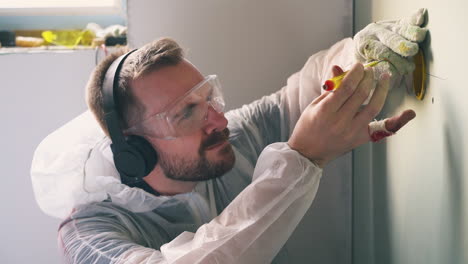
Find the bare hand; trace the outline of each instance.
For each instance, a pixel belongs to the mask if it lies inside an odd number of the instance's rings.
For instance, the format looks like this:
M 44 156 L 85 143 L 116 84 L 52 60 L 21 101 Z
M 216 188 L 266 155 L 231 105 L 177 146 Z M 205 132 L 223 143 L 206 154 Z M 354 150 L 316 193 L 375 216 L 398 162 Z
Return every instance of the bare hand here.
M 289 146 L 321 167 L 325 166 L 329 161 L 350 150 L 371 140 L 368 129 L 369 124 L 382 109 L 389 89 L 389 74 L 383 74 L 378 82 L 376 89 L 369 103 L 361 109 L 361 105 L 368 97 L 373 86 L 373 71 L 369 68 L 364 69 L 363 65 L 358 63 L 354 65 L 344 78 L 340 88 L 333 92 L 326 92 L 317 98 L 305 109 L 297 123 L 291 137 L 288 142 Z M 416 116 L 413 110 L 407 110 L 403 114 L 387 119 L 385 125 L 388 130 L 395 132 Z M 342 73 L 341 68 L 335 66 L 332 71 L 335 76 Z

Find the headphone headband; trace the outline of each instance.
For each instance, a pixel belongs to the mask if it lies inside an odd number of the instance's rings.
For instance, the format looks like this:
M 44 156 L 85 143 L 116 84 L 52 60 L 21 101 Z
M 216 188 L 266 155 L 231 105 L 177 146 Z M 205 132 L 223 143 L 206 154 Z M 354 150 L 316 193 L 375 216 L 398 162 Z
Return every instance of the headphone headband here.
M 137 187 L 142 188 L 150 193 L 157 194 L 142 178 L 146 176 L 153 170 L 157 162 L 158 157 L 156 152 L 150 143 L 145 138 L 136 135 L 132 135 L 125 137 L 120 126 L 119 117 L 117 111 L 117 103 L 115 93 L 118 88 L 120 71 L 127 57 L 137 49 L 135 49 L 116 59 L 111 65 L 107 71 L 104 78 L 102 90 L 103 94 L 103 100 L 104 118 L 112 143 L 110 147 L 113 153 L 114 164 L 121 177 L 121 182 L 132 187 Z
M 121 129 L 116 105 L 116 96 L 115 92 L 118 88 L 120 71 L 124 63 L 126 58 L 132 53 L 138 49 L 135 49 L 131 51 L 124 54 L 116 59 L 107 70 L 103 83 L 103 101 L 104 117 L 110 137 L 115 146 L 120 146 L 124 145 L 126 141 Z

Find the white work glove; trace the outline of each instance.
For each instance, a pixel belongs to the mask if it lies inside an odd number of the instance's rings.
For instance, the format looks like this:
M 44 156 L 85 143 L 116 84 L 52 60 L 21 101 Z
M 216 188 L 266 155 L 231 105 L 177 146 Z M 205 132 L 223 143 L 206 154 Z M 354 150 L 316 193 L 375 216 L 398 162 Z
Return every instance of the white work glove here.
M 421 8 L 408 18 L 394 21 L 382 21 L 370 24 L 354 36 L 355 48 L 355 55 L 358 61 L 365 63 L 378 60 L 384 60 L 387 62 L 382 62 L 373 67 L 376 79 L 384 72 L 389 72 L 392 77 L 391 87 L 402 79 L 400 76 L 412 73 L 415 67 L 411 57 L 417 54 L 419 49 L 418 44 L 424 40 L 428 29 L 420 27 L 424 23 L 427 10 L 425 8 Z

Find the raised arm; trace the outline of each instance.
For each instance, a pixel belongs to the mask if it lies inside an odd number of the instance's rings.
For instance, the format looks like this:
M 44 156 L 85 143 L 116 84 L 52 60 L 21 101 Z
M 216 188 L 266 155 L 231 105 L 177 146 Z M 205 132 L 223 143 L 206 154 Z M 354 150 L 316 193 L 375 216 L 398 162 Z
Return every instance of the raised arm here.
M 229 128 L 231 131 L 231 142 L 246 156 L 251 158 L 254 165 L 256 159 L 263 149 L 268 145 L 277 142 L 284 142 L 288 140 L 301 114 L 310 103 L 321 94 L 321 86 L 326 79 L 332 76 L 331 70 L 333 65 L 340 65 L 343 67 L 351 66 L 354 60 L 353 52 L 354 48 L 352 39 L 344 39 L 326 50 L 321 51 L 311 56 L 300 71 L 290 76 L 287 81 L 287 85 L 278 91 L 243 107 L 229 112 L 226 115 L 229 121 Z

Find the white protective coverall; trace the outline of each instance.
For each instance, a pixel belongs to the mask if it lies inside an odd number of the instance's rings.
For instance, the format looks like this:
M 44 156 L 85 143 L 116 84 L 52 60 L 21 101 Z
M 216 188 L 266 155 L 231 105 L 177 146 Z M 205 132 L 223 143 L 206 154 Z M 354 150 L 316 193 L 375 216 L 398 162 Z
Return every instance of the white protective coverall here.
M 301 113 L 309 103 L 321 93 L 321 84 L 331 76 L 331 67 L 336 64 L 346 69 L 354 62 L 354 45 L 352 39 L 344 39 L 328 49 L 311 56 L 301 71 L 292 75 L 288 80 L 286 86 L 277 92 L 226 114 L 231 132 L 230 138 L 236 157 L 234 168 L 222 177 L 199 183 L 192 192 L 170 196 L 156 196 L 137 188 L 131 188 L 121 183 L 113 164 L 110 141 L 102 132 L 91 114 L 86 112 L 45 138 L 36 151 L 31 170 L 33 186 L 38 204 L 47 214 L 65 219 L 59 228 L 59 243 L 66 262 L 75 263 L 288 263 L 287 252 L 281 249 L 314 200 L 323 170 L 291 148 L 286 143 Z

